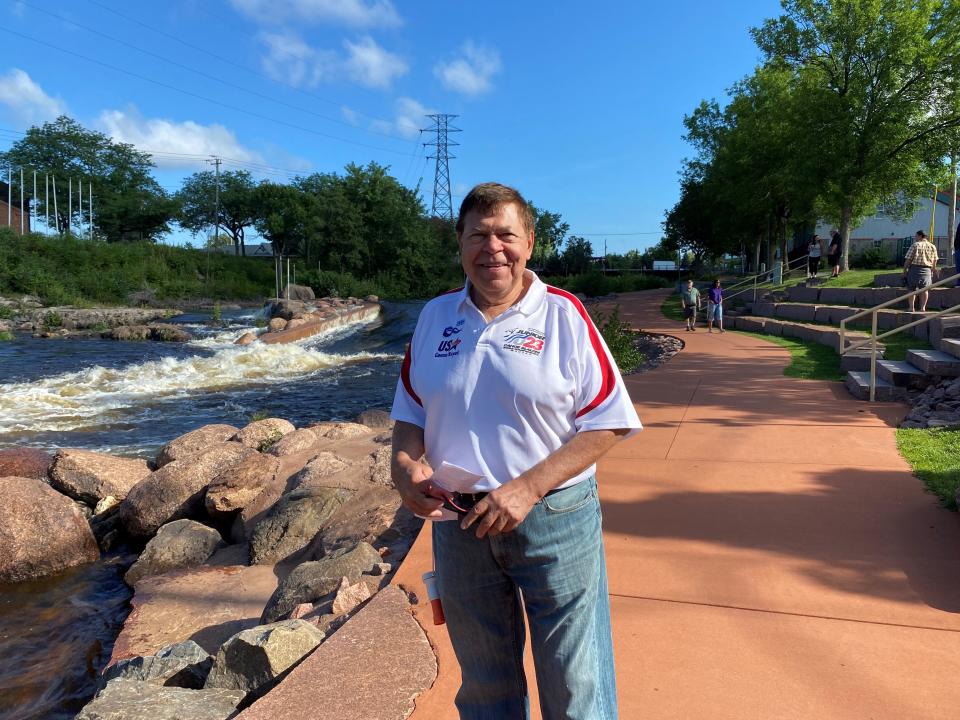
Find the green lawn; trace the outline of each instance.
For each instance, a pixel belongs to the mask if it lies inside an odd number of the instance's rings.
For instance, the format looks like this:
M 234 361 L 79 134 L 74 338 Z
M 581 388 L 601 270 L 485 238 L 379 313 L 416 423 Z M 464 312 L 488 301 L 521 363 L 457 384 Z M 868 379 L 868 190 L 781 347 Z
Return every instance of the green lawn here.
M 897 444 L 902 455 L 910 464 L 914 472 L 939 499 L 943 506 L 953 510 L 957 509 L 956 495 L 960 482 L 960 430 L 930 429 L 898 429 L 897 434 Z

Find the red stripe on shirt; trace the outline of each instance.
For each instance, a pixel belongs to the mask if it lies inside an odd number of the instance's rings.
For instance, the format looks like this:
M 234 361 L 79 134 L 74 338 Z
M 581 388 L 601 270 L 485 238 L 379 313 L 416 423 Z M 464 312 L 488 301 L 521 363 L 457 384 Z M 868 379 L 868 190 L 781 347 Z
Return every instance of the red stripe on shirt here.
M 404 387 L 409 396 L 419 405 L 423 407 L 422 401 L 413 389 L 410 377 L 411 357 L 411 344 L 407 344 L 406 350 L 403 362 L 401 368 L 401 379 Z
M 591 344 L 600 366 L 601 374 L 601 387 L 596 396 L 582 409 L 575 415 L 578 418 L 590 412 L 604 402 L 612 393 L 616 384 L 616 373 L 604 349 L 596 328 L 580 300 L 567 291 L 547 285 L 547 292 L 556 295 L 563 297 L 571 302 L 586 324 Z

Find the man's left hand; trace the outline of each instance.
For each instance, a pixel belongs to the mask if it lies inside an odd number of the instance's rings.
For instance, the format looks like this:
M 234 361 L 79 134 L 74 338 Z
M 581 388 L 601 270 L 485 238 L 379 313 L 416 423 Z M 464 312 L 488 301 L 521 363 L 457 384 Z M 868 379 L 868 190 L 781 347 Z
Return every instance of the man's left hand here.
M 525 482 L 518 478 L 491 492 L 474 506 L 461 522 L 461 528 L 465 530 L 475 523 L 477 524 L 476 535 L 478 539 L 488 535 L 492 536 L 513 531 L 523 521 L 540 498 Z

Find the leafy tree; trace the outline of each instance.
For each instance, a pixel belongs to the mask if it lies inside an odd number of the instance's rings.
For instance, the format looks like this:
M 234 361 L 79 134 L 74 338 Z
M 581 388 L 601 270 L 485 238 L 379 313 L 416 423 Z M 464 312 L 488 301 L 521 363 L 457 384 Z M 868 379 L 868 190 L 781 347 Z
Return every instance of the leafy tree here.
M 850 228 L 881 201 L 901 191 L 908 197 L 921 196 L 940 172 L 944 158 L 955 146 L 960 114 L 955 91 L 960 74 L 960 4 L 930 0 L 782 0 L 784 14 L 751 31 L 769 64 L 789 69 L 792 92 L 804 101 L 798 105 L 808 153 L 816 153 L 822 172 L 821 208 L 825 215 L 837 218 L 844 241 L 844 264 L 848 265 Z
M 292 255 L 301 254 L 313 232 L 313 220 L 315 216 L 316 204 L 314 198 L 292 186 L 265 181 L 257 187 L 254 196 L 258 209 L 256 227 L 259 232 L 270 241 L 275 255 Z
M 539 267 L 544 267 L 548 259 L 556 255 L 562 245 L 569 230 L 569 223 L 563 222 L 560 213 L 553 213 L 539 208 L 531 203 L 530 207 L 533 214 L 534 222 L 535 244 L 532 259 L 532 265 Z
M 228 232 L 236 254 L 245 255 L 245 231 L 254 225 L 257 213 L 256 196 L 256 186 L 249 172 L 241 170 L 221 172 L 219 179 L 219 226 Z M 177 220 L 180 225 L 194 234 L 207 231 L 215 225 L 215 212 L 217 193 L 217 176 L 211 171 L 196 172 L 186 179 L 176 198 L 179 208 Z
M 87 187 L 93 187 L 94 225 L 96 234 L 112 242 L 124 240 L 152 240 L 169 231 L 169 223 L 175 213 L 175 205 L 151 175 L 153 165 L 149 154 L 136 150 L 132 145 L 115 142 L 102 133 L 88 130 L 72 119 L 62 116 L 53 121 L 29 128 L 26 135 L 0 156 L 0 163 L 56 176 L 58 195 L 57 211 L 60 227 L 68 228 L 75 223 L 64 201 L 63 189 L 68 178 L 83 182 L 85 196 Z M 41 196 L 41 212 L 46 212 Z
M 592 244 L 585 238 L 578 236 L 570 236 L 568 239 L 561 255 L 562 262 L 568 274 L 580 274 L 586 272 L 590 269 L 592 263 L 593 251 Z

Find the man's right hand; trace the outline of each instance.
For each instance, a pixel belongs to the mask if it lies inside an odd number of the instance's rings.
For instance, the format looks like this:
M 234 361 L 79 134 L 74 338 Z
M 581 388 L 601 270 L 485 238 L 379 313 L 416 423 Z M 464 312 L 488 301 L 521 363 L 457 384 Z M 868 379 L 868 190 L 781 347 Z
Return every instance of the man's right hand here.
M 433 470 L 429 466 L 406 457 L 394 457 L 392 471 L 393 481 L 402 499 L 403 505 L 416 514 L 423 517 L 440 517 L 443 499 L 436 496 L 442 493 L 431 481 Z

